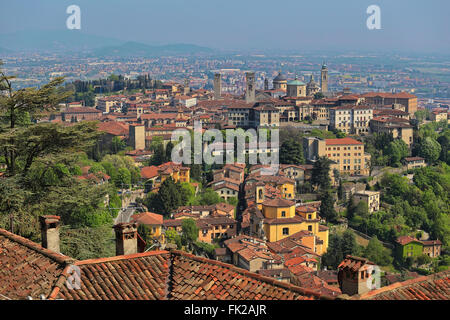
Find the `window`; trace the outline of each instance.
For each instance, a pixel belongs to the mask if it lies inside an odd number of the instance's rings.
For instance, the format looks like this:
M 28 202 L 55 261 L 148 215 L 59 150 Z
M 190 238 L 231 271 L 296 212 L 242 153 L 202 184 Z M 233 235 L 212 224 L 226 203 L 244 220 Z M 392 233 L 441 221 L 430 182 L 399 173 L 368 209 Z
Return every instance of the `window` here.
M 283 235 L 289 235 L 289 228 L 284 228 L 282 229 Z
M 282 211 L 281 214 L 282 217 L 285 217 L 286 216 L 286 212 L 284 211 Z
M 312 231 L 312 225 L 309 225 L 308 227 L 308 231 Z
M 312 219 L 312 215 L 310 214 L 308 214 L 308 219 L 311 220 Z

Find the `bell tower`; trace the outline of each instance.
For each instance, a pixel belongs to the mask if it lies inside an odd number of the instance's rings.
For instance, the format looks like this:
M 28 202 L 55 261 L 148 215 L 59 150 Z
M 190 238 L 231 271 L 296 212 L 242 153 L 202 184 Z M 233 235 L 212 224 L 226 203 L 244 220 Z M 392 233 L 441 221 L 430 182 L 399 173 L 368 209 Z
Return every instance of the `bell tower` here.
M 220 100 L 221 98 L 221 74 L 219 73 L 215 73 L 214 76 L 214 99 L 216 100 Z
M 321 73 L 321 77 L 320 81 L 321 91 L 323 93 L 327 93 L 328 91 L 328 69 L 326 64 L 324 63 L 322 64 Z
M 253 72 L 246 72 L 246 86 L 245 99 L 247 103 L 250 103 L 255 102 L 255 73 Z

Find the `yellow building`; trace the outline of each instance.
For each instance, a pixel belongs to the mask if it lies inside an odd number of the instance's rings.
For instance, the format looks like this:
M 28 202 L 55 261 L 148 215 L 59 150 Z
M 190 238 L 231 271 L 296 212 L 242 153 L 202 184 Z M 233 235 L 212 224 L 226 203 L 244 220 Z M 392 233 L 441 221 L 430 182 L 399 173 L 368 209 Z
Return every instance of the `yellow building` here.
M 157 166 L 153 166 L 143 167 L 141 170 L 141 178 L 147 182 L 152 182 L 152 191 L 156 191 L 167 178 L 172 177 L 175 183 L 180 182 L 180 183 L 185 182 L 190 183 L 190 167 L 184 167 L 180 164 L 177 164 L 172 162 L 168 162 Z
M 325 139 L 325 156 L 337 163 L 339 172 L 343 174 L 369 175 L 369 155 L 364 153 L 364 144 L 361 142 L 351 138 L 344 138 L 340 139 Z
M 276 242 L 300 231 L 308 231 L 316 236 L 316 242 L 314 250 L 319 254 L 323 254 L 326 250 L 328 246 L 328 228 L 319 225 L 319 218 L 315 208 L 302 206 L 296 209 L 294 202 L 284 199 L 277 198 L 275 199 L 267 200 L 262 203 L 262 213 L 264 217 L 263 224 L 263 228 L 264 234 L 268 242 Z
M 149 234 L 150 237 L 155 238 L 160 238 L 162 235 L 163 216 L 162 215 L 150 212 L 143 212 L 143 213 L 132 215 L 131 220 L 138 223 L 138 225 L 143 225 L 147 226 Z

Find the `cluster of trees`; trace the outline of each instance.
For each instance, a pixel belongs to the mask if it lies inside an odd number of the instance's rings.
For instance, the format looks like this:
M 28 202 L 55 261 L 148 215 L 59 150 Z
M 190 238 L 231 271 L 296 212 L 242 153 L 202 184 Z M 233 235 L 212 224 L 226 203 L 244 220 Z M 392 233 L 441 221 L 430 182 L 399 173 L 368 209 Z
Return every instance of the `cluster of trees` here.
M 409 155 L 409 147 L 403 140 L 399 139 L 394 139 L 391 134 L 383 133 L 378 133 L 380 134 L 375 134 L 366 138 L 365 145 L 365 151 L 371 154 L 371 166 L 388 166 L 399 167 L 402 165 L 401 160 Z
M 322 257 L 322 265 L 332 269 L 336 269 L 346 256 L 349 255 L 365 257 L 376 264 L 382 266 L 392 265 L 393 259 L 391 255 L 391 251 L 383 246 L 376 236 L 371 239 L 366 247 L 357 244 L 354 232 L 350 230 L 347 230 L 341 234 L 337 233 L 330 234 L 328 250 Z
M 413 155 L 417 155 L 423 157 L 430 164 L 436 163 L 437 161 L 441 161 L 450 164 L 450 129 L 446 121 L 439 122 L 432 122 L 422 126 L 415 133 L 415 146 L 412 151 Z
M 141 177 L 139 168 L 135 165 L 134 161 L 131 157 L 118 155 L 111 155 L 107 154 L 100 162 L 85 160 L 83 165 L 91 165 L 89 172 L 95 174 L 104 173 L 110 176 L 112 182 L 117 189 L 128 189 L 139 182 Z
M 81 172 L 77 163 L 80 155 L 92 146 L 98 138 L 99 134 L 95 123 L 89 122 L 78 123 L 71 126 L 63 126 L 53 123 L 32 123 L 43 115 L 56 110 L 58 104 L 71 94 L 62 90 L 63 78 L 56 78 L 39 88 L 28 88 L 15 91 L 10 83 L 13 77 L 5 75 L 0 69 L 0 90 L 6 94 L 0 96 L 0 163 L 7 168 L 0 182 L 0 226 L 36 241 L 40 241 L 38 216 L 46 214 L 55 214 L 61 216 L 63 224 L 76 228 L 101 226 L 112 221 L 111 214 L 105 205 L 105 196 L 115 194 L 105 185 L 98 185 L 76 178 Z
M 218 203 L 225 202 L 214 190 L 207 188 L 195 195 L 195 189 L 191 184 L 183 182 L 176 183 L 170 176 L 162 183 L 158 191 L 159 192 L 148 193 L 143 202 L 146 207 L 151 211 L 159 214 L 168 215 L 179 207 L 181 206 L 194 205 L 213 205 Z M 235 206 L 239 203 L 237 198 L 232 198 L 227 202 Z
M 149 161 L 148 165 L 151 165 L 158 166 L 164 163 L 171 161 L 172 157 L 172 151 L 174 146 L 172 142 L 170 141 L 168 142 L 166 146 L 164 146 L 163 138 L 158 136 L 154 137 L 150 146 L 150 150 L 154 153 Z
M 85 81 L 79 80 L 65 84 L 65 90 L 72 93 L 64 100 L 65 102 L 84 101 L 86 106 L 94 106 L 95 102 L 95 94 L 106 94 L 126 90 L 131 91 L 135 91 L 149 89 L 158 89 L 162 88 L 162 82 L 158 80 L 153 80 L 147 75 L 140 75 L 135 79 L 125 79 L 123 75 L 119 75 L 111 74 L 108 78 L 95 80 L 89 80 Z
M 282 143 L 280 148 L 280 152 L 279 159 L 280 164 L 293 164 L 297 165 L 306 163 L 303 152 L 303 148 L 301 140 L 297 140 L 293 138 L 289 138 Z
M 311 182 L 312 186 L 319 192 L 319 198 L 321 202 L 320 211 L 320 216 L 324 218 L 329 222 L 334 222 L 338 219 L 337 213 L 334 207 L 335 199 L 333 190 L 331 185 L 330 172 L 330 165 L 331 161 L 326 157 L 320 157 L 314 164 L 312 173 Z
M 347 217 L 351 226 L 369 235 L 375 235 L 381 240 L 393 243 L 399 235 L 414 234 L 416 230 L 424 230 L 434 239 L 438 239 L 443 242 L 444 248 L 448 248 L 450 232 L 450 167 L 444 164 L 434 167 L 426 167 L 416 170 L 412 185 L 407 178 L 397 174 L 386 174 L 377 186 L 382 192 L 382 200 L 385 204 L 383 209 L 371 214 L 367 213 L 367 206 L 360 204 L 356 205 L 349 202 L 347 210 Z

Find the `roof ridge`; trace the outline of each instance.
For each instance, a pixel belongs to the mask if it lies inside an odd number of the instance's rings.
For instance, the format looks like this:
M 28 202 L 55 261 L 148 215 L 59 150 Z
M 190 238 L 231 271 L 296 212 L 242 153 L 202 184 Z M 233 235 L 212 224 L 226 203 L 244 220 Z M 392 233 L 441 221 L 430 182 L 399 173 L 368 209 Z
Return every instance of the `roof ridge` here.
M 12 241 L 16 242 L 47 257 L 48 258 L 53 260 L 58 263 L 63 264 L 70 264 L 76 261 L 76 259 L 51 250 L 43 247 L 39 244 L 31 240 L 27 239 L 23 237 L 10 232 L 0 227 L 0 235 L 5 237 Z
M 185 252 L 180 250 L 170 250 L 171 255 L 173 254 L 183 256 L 190 259 L 200 262 L 204 262 L 222 267 L 227 268 L 243 275 L 245 275 L 257 280 L 259 280 L 284 289 L 290 290 L 303 295 L 311 295 L 321 299 L 332 300 L 334 299 L 334 297 L 316 292 L 312 290 L 307 289 L 294 285 L 280 281 L 270 277 L 265 276 L 255 273 L 249 271 L 223 262 L 202 257 L 196 256 L 190 253 Z
M 121 260 L 139 258 L 156 255 L 169 254 L 169 251 L 163 250 L 157 250 L 153 251 L 149 251 L 141 253 L 130 254 L 126 255 L 120 255 L 116 256 L 99 258 L 89 259 L 78 261 L 77 260 L 74 264 L 77 266 L 89 264 L 105 263 L 106 262 L 117 261 Z

